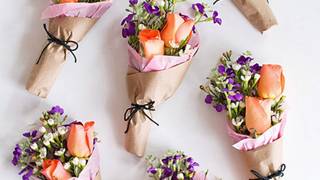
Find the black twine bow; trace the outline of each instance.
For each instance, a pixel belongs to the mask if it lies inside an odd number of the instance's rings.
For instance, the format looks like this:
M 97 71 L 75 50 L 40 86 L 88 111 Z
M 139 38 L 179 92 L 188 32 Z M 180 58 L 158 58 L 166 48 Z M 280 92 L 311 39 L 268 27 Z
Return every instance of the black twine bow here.
M 130 107 L 125 111 L 124 116 L 124 121 L 128 121 L 127 127 L 125 133 L 125 134 L 128 133 L 130 126 L 131 121 L 136 113 L 139 111 L 141 111 L 143 114 L 145 116 L 152 122 L 158 126 L 159 126 L 159 124 L 153 120 L 150 116 L 146 114 L 145 110 L 151 111 L 155 111 L 154 106 L 155 101 L 150 101 L 149 103 L 141 105 L 140 104 L 132 103 Z
M 280 169 L 273 173 L 267 176 L 263 176 L 256 171 L 255 170 L 251 170 L 251 173 L 257 177 L 257 179 L 249 179 L 252 180 L 270 180 L 277 177 L 282 177 L 284 176 L 284 172 L 286 168 L 286 165 L 284 164 L 283 163 L 280 167 Z
M 41 58 L 44 52 L 48 47 L 50 44 L 54 43 L 62 46 L 69 51 L 73 56 L 76 64 L 77 60 L 77 59 L 73 51 L 75 51 L 77 50 L 79 45 L 78 44 L 76 41 L 69 40 L 71 36 L 66 40 L 62 40 L 56 37 L 47 30 L 46 24 L 43 24 L 44 29 L 46 32 L 48 36 L 48 43 L 44 48 L 41 53 L 36 64 L 39 64 Z M 69 45 L 67 44 L 71 44 L 76 46 L 73 48 Z

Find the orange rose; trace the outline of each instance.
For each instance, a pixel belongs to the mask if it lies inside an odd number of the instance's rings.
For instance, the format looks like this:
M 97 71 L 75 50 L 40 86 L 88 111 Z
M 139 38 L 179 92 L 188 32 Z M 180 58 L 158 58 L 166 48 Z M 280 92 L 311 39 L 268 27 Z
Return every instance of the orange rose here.
M 164 42 L 161 40 L 160 33 L 158 30 L 146 29 L 139 32 L 139 40 L 143 47 L 144 57 L 149 60 L 153 58 L 154 55 L 163 55 L 164 53 Z
M 165 42 L 165 46 L 170 47 L 176 47 L 180 45 L 184 40 L 188 40 L 191 37 L 192 33 L 192 29 L 194 25 L 195 24 L 193 20 L 187 20 L 185 21 L 179 14 L 169 13 L 168 12 L 166 19 L 166 23 L 161 33 L 162 40 Z
M 271 112 L 272 100 L 269 99 L 265 100 L 253 97 L 248 97 L 248 95 L 245 99 L 246 110 L 245 119 L 246 126 L 250 133 L 254 133 L 255 132 L 259 134 L 263 133 L 271 127 Z
M 65 3 L 77 3 L 79 1 L 77 0 L 59 0 L 59 2 L 60 4 Z
M 43 170 L 40 172 L 49 180 L 67 180 L 72 177 L 69 172 L 67 172 L 64 168 L 62 164 L 59 160 L 44 160 L 42 166 Z
M 260 72 L 260 79 L 258 83 L 258 93 L 260 97 L 265 98 L 269 98 L 273 99 L 281 95 L 284 89 L 285 83 L 285 78 L 283 74 L 282 67 L 279 65 L 273 65 L 267 64 L 269 65 L 263 65 Z
M 69 135 L 67 140 L 67 144 L 68 150 L 70 154 L 77 157 L 84 158 L 89 157 L 92 153 L 93 149 L 94 133 L 94 129 L 93 127 L 95 123 L 92 121 L 85 123 L 85 125 L 83 125 L 79 123 L 75 123 L 71 125 Z

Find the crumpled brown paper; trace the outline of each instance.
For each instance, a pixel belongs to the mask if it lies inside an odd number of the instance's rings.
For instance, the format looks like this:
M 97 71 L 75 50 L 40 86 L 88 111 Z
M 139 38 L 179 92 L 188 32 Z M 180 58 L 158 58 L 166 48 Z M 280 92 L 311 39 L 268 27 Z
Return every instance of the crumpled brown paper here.
M 261 175 L 263 176 L 267 176 L 271 173 L 273 173 L 279 170 L 281 165 L 282 163 L 283 165 L 283 145 L 282 138 L 279 139 L 269 144 L 256 149 L 250 151 L 242 152 L 244 155 L 246 159 L 249 170 L 249 173 L 252 169 L 253 170 L 257 172 Z M 256 179 L 257 177 L 252 174 L 251 173 L 250 178 L 251 179 Z
M 268 4 L 267 0 L 233 0 L 234 3 L 255 28 L 259 30 L 261 32 L 263 32 L 267 30 L 272 26 L 277 24 L 277 21 L 273 13 Z
M 147 72 L 139 72 L 133 68 L 129 68 L 127 75 L 127 80 L 128 92 L 129 98 L 132 103 L 142 104 L 146 104 L 151 101 L 155 101 L 155 106 L 159 105 L 165 101 L 173 95 L 181 83 L 191 63 L 191 59 L 181 64 L 163 71 Z M 153 123 L 140 111 L 138 111 L 130 122 L 130 129 L 126 135 L 125 142 L 125 147 L 127 151 L 136 155 L 140 157 L 144 155 L 148 139 L 151 124 Z M 149 111 L 144 112 L 151 116 L 151 114 Z
M 49 92 L 53 85 L 58 75 L 66 60 L 67 50 L 63 46 L 51 43 L 44 51 L 40 59 L 39 63 L 34 65 L 29 79 L 27 83 L 26 88 L 29 92 L 40 97 L 45 98 L 48 96 Z M 62 40 L 69 40 L 73 41 L 80 42 L 86 34 L 93 26 L 96 23 L 97 19 L 86 18 L 74 17 L 57 17 L 49 20 L 49 26 L 48 31 L 56 37 Z

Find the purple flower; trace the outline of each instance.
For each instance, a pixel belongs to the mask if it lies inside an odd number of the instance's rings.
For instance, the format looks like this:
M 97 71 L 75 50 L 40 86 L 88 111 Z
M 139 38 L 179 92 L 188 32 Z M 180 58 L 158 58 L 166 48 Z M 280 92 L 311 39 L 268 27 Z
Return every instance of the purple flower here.
M 131 13 L 133 14 L 130 14 L 121 21 L 121 25 L 124 25 L 126 23 L 132 22 L 133 18 L 135 14 L 136 13 Z
M 213 100 L 213 97 L 211 95 L 207 95 L 205 99 L 205 103 L 207 104 L 211 104 Z
M 170 168 L 166 167 L 164 167 L 163 171 L 164 169 L 162 178 L 166 178 L 171 176 L 173 172 Z
M 216 23 L 220 25 L 222 24 L 222 19 L 217 16 L 219 15 L 217 11 L 214 11 L 212 16 L 213 22 L 215 25 Z
M 22 176 L 22 179 L 25 180 L 29 180 L 29 179 L 33 174 L 33 169 L 31 168 L 29 168 L 28 172 Z
M 237 61 L 238 64 L 243 65 L 244 65 L 249 62 L 253 60 L 254 59 L 250 57 L 246 57 L 242 55 L 242 56 L 239 57 Z
M 136 5 L 138 2 L 138 0 L 129 0 L 129 3 L 132 5 Z
M 149 14 L 153 14 L 157 16 L 160 16 L 160 11 L 159 7 L 155 6 L 153 6 L 150 4 L 146 2 L 143 3 L 144 8 Z
M 23 136 L 28 138 L 31 137 L 31 133 L 30 132 L 26 132 L 22 134 Z
M 17 165 L 19 160 L 22 153 L 22 150 L 18 144 L 16 144 L 16 146 L 13 152 L 13 155 L 12 164 L 16 166 Z
M 238 93 L 234 94 L 236 95 L 229 95 L 228 98 L 232 101 L 236 102 L 237 101 L 241 101 L 242 100 L 244 96 L 242 94 Z
M 156 174 L 157 173 L 157 169 L 153 167 L 150 167 L 147 171 L 147 173 Z
M 207 17 L 207 14 L 205 14 L 205 8 L 203 4 L 201 3 L 194 3 L 196 4 L 192 4 L 192 9 L 198 12 L 206 17 Z
M 223 65 L 219 65 L 218 67 L 218 71 L 220 74 L 224 74 L 226 71 L 225 66 Z
M 228 84 L 234 84 L 235 82 L 236 81 L 232 78 L 228 78 Z
M 250 71 L 253 73 L 257 73 L 261 70 L 261 66 L 257 63 L 255 64 L 250 67 Z
M 64 113 L 64 109 L 59 106 L 56 106 L 52 107 L 53 108 L 49 111 L 47 112 L 52 115 L 53 115 L 57 113 L 59 113 L 61 115 L 65 114 Z
M 225 106 L 221 104 L 218 104 L 213 107 L 215 108 L 217 112 L 222 112 L 225 108 Z
M 135 35 L 136 31 L 136 28 L 135 23 L 131 22 L 130 22 L 125 25 L 127 26 L 122 29 L 122 35 L 124 38 Z

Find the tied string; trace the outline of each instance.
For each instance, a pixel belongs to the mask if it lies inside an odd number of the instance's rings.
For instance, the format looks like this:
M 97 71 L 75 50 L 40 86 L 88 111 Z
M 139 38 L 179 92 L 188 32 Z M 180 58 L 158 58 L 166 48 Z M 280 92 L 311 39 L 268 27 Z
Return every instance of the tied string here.
M 280 167 L 280 169 L 273 173 L 267 176 L 263 176 L 256 171 L 255 170 L 251 170 L 251 173 L 257 177 L 257 179 L 249 179 L 252 180 L 270 180 L 277 177 L 282 177 L 284 176 L 284 172 L 286 168 L 286 165 L 284 164 L 283 163 Z
M 41 53 L 36 64 L 39 64 L 41 58 L 43 54 L 50 44 L 54 43 L 62 46 L 72 54 L 74 58 L 76 64 L 77 60 L 77 59 L 74 53 L 78 48 L 79 45 L 78 44 L 76 41 L 69 40 L 72 34 L 69 36 L 68 40 L 62 40 L 56 37 L 48 31 L 46 24 L 43 24 L 44 29 L 46 32 L 48 36 L 48 43 L 44 48 Z M 71 44 L 75 46 L 73 49 L 69 44 Z
M 140 111 L 146 117 L 152 122 L 158 126 L 160 125 L 152 119 L 148 114 L 146 114 L 145 110 L 151 111 L 155 111 L 154 106 L 155 101 L 150 101 L 149 103 L 140 105 L 141 104 L 132 103 L 130 107 L 125 111 L 124 116 L 124 121 L 126 121 L 128 122 L 127 127 L 125 133 L 126 134 L 127 134 L 130 128 L 130 125 L 133 118 L 136 113 Z

